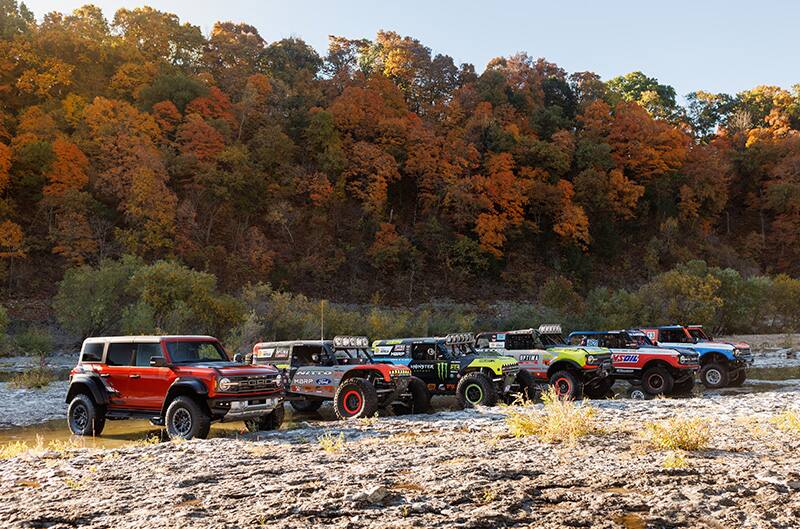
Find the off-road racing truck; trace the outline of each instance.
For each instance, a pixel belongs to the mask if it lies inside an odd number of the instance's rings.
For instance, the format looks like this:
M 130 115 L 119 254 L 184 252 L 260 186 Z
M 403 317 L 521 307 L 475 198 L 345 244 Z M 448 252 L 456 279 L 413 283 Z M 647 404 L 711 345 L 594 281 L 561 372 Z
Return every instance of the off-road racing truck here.
M 604 348 L 583 346 L 571 346 L 566 343 L 562 335 L 561 326 L 557 324 L 543 324 L 537 329 L 527 329 L 497 332 L 483 332 L 476 335 L 478 348 L 487 348 L 515 358 L 522 369 L 528 372 L 536 382 L 550 384 L 560 396 L 571 399 L 581 399 L 584 395 L 590 398 L 603 398 L 607 396 L 610 387 L 608 377 L 612 369 L 611 354 L 609 350 Z
M 206 438 L 212 421 L 244 421 L 250 431 L 278 429 L 283 420 L 283 383 L 280 373 L 274 368 L 250 366 L 231 361 L 218 340 L 209 336 L 121 336 L 89 338 L 84 341 L 77 366 L 71 370 L 67 395 L 69 428 L 75 435 L 101 435 L 106 420 L 134 418 L 150 419 L 153 424 L 164 425 L 170 438 Z
M 609 386 L 616 380 L 625 380 L 650 395 L 676 395 L 690 393 L 694 386 L 695 374 L 699 367 L 699 354 L 685 349 L 681 350 L 655 347 L 643 332 L 638 330 L 616 330 L 612 331 L 579 331 L 570 333 L 567 340 L 573 345 L 584 345 L 604 347 L 611 350 L 613 369 Z
M 741 386 L 747 377 L 747 368 L 754 363 L 749 344 L 735 344 L 707 341 L 699 326 L 693 326 L 695 330 L 695 336 L 687 327 L 680 325 L 670 325 L 641 329 L 653 343 L 660 347 L 664 347 L 691 350 L 699 354 L 700 364 L 699 380 L 709 389 L 716 389 L 728 386 Z
M 258 343 L 252 348 L 252 363 L 273 366 L 282 371 L 288 379 L 287 399 L 297 411 L 316 411 L 326 401 L 332 400 L 335 413 L 341 419 L 370 417 L 381 409 L 391 406 L 396 414 L 428 412 L 430 400 L 423 382 L 412 376 L 411 370 L 406 367 L 375 362 L 369 354 L 369 340 L 365 337 L 338 336 L 331 340 L 304 340 Z
M 481 354 L 475 350 L 473 335 L 464 333 L 437 337 L 404 338 L 375 340 L 372 345 L 373 357 L 384 362 L 408 366 L 415 375 L 425 383 L 427 392 L 433 395 L 456 395 L 459 405 L 463 407 L 473 407 L 477 405 L 492 406 L 500 399 L 510 398 L 516 386 L 522 391 L 526 392 L 533 389 L 533 381 L 524 374 L 522 379 L 518 379 L 519 367 L 515 359 L 490 352 Z

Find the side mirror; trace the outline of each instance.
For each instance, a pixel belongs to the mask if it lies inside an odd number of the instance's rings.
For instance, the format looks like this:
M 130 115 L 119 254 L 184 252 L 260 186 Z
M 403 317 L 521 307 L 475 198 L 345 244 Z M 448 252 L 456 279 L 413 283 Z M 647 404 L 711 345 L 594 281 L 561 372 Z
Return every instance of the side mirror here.
M 168 365 L 165 358 L 161 356 L 155 356 L 150 358 L 150 366 L 153 367 L 167 367 Z
M 240 353 L 236 353 L 233 358 L 233 361 L 237 363 L 244 363 L 244 355 L 243 355 Z

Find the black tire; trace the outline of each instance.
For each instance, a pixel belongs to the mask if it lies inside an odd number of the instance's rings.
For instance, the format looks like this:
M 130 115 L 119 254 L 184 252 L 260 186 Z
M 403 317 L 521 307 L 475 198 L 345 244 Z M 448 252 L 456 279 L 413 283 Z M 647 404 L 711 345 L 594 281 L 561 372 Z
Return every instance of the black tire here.
M 550 378 L 549 382 L 556 392 L 559 397 L 571 400 L 579 400 L 583 398 L 584 384 L 576 375 L 569 371 L 565 370 L 555 372 Z
M 674 379 L 671 373 L 666 369 L 661 367 L 646 368 L 642 376 L 642 388 L 648 393 L 652 395 L 663 395 L 668 394 L 672 391 L 674 384 Z
M 590 399 L 602 399 L 611 398 L 615 395 L 611 389 L 614 384 L 614 379 L 610 377 L 606 377 L 598 380 L 594 380 L 584 386 L 584 396 Z
M 694 376 L 682 381 L 674 383 L 671 394 L 677 396 L 686 396 L 691 394 L 694 388 L 695 382 Z
M 309 398 L 305 398 L 301 400 L 291 400 L 290 403 L 294 410 L 301 412 L 314 412 L 318 410 L 323 404 L 323 400 L 319 399 Z
M 373 384 L 362 378 L 351 378 L 342 383 L 338 388 L 334 397 L 334 411 L 339 419 L 345 419 L 371 417 L 378 411 L 378 399 L 377 392 Z
M 741 369 L 733 375 L 729 377 L 729 387 L 741 387 L 747 378 L 747 374 L 745 369 Z
M 69 404 L 67 414 L 67 418 L 69 429 L 74 435 L 85 436 L 98 436 L 102 433 L 105 423 L 105 414 L 102 407 L 98 407 L 88 395 L 80 393 L 76 395 Z
M 411 396 L 410 401 L 396 402 L 391 405 L 395 415 L 418 414 L 425 413 L 429 413 L 431 409 L 431 395 L 425 383 L 417 377 L 411 376 L 408 385 L 408 391 Z
M 701 369 L 699 375 L 700 380 L 707 389 L 718 389 L 728 386 L 729 382 L 729 372 L 727 367 L 722 364 L 713 362 L 705 365 Z
M 526 370 L 520 369 L 515 380 L 517 388 L 516 394 L 510 395 L 511 402 L 521 397 L 525 401 L 535 401 L 538 395 L 537 386 L 532 375 Z
M 282 403 L 281 405 L 269 413 L 253 419 L 245 420 L 245 426 L 249 432 L 270 431 L 279 429 L 284 419 L 285 411 Z
M 188 440 L 196 438 L 205 439 L 209 434 L 211 420 L 209 414 L 192 398 L 185 396 L 178 396 L 168 406 L 165 418 L 165 422 L 168 436 L 172 439 L 181 439 Z
M 492 406 L 496 405 L 498 397 L 494 386 L 492 382 L 485 374 L 478 372 L 473 372 L 465 375 L 458 383 L 456 390 L 456 395 L 459 406 L 463 408 L 471 408 L 478 405 L 487 406 Z

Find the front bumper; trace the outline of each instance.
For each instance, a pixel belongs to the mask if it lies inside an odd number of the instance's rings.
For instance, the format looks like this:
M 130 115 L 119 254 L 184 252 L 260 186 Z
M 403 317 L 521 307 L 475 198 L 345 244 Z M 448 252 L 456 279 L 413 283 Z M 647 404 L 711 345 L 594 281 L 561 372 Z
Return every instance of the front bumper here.
M 210 399 L 208 403 L 213 419 L 225 422 L 244 420 L 250 419 L 265 415 L 270 413 L 277 408 L 283 405 L 283 399 L 278 396 L 255 396 L 244 398 L 226 398 Z

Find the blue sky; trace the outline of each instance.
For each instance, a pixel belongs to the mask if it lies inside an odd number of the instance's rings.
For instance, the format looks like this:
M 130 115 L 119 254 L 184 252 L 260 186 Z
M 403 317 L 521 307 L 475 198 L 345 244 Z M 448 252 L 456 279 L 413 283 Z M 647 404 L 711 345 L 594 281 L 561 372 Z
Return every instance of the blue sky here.
M 208 33 L 216 20 L 243 21 L 254 25 L 268 42 L 289 36 L 301 37 L 324 55 L 329 33 L 354 38 L 372 38 L 380 28 L 417 38 L 434 52 L 452 56 L 457 63 L 471 62 L 479 72 L 491 58 L 526 50 L 532 57 L 544 57 L 570 72 L 591 70 L 606 79 L 638 69 L 674 87 L 680 96 L 694 90 L 735 93 L 761 84 L 772 84 L 789 88 L 800 81 L 800 51 L 798 33 L 800 2 L 785 0 L 710 0 L 654 2 L 620 0 L 526 1 L 386 0 L 287 0 L 167 1 L 69 0 L 59 1 L 27 0 L 27 4 L 39 18 L 51 10 L 67 12 L 87 2 L 100 6 L 110 20 L 116 8 L 146 5 L 174 13 Z

